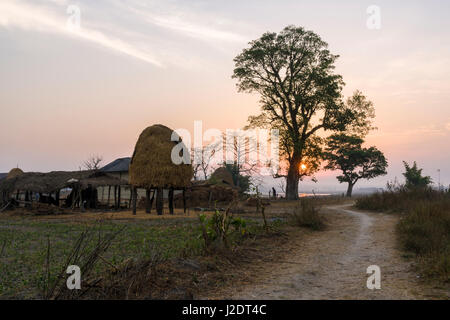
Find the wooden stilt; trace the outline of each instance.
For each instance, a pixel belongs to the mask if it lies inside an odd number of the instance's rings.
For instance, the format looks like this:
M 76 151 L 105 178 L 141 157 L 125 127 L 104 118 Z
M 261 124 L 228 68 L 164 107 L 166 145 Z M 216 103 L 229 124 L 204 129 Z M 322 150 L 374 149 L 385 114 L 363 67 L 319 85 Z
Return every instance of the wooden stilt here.
M 57 190 L 55 193 L 55 200 L 58 207 L 60 206 L 60 190 Z
M 150 212 L 153 206 L 154 199 L 155 197 L 156 189 L 151 189 L 152 197 L 151 195 L 150 204 Z
M 111 190 L 111 186 L 108 186 L 108 193 L 107 204 L 107 208 L 109 208 L 110 202 L 110 196 Z
M 156 202 L 156 207 L 157 213 L 158 215 L 162 215 L 163 213 L 164 200 L 163 197 L 163 188 L 159 188 L 157 189 Z
M 146 191 L 146 213 L 151 213 L 151 209 L 150 194 L 151 190 L 147 188 Z
M 174 205 L 173 201 L 174 197 L 174 190 L 175 189 L 171 188 L 170 187 L 168 196 L 169 208 L 169 212 L 170 214 L 174 214 Z
M 27 191 L 29 190 L 25 191 L 25 203 L 26 201 L 25 207 L 30 207 L 30 204 L 28 204 L 29 200 L 29 191 Z
M 119 184 L 118 189 L 118 197 L 117 208 L 120 209 L 121 205 L 121 187 Z
M 114 208 L 117 209 L 117 186 L 114 186 Z
M 132 189 L 130 190 L 132 194 L 132 205 L 133 215 L 136 215 L 137 207 L 137 189 L 136 187 L 132 187 Z
M 131 208 L 132 207 L 133 193 L 133 189 L 134 188 L 130 187 L 130 196 L 128 206 L 128 208 Z
M 187 189 L 183 188 L 182 197 L 183 195 L 183 210 L 185 214 L 186 212 L 186 196 L 185 192 L 186 190 Z

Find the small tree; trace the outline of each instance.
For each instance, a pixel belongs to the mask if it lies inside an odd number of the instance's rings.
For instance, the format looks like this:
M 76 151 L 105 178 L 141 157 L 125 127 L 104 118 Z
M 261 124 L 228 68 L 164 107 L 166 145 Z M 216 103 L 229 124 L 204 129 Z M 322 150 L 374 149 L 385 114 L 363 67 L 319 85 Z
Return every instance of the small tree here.
M 356 135 L 335 134 L 329 137 L 324 155 L 327 162 L 325 169 L 334 170 L 340 170 L 343 174 L 336 177 L 340 183 L 348 182 L 347 197 L 351 197 L 354 186 L 359 179 L 371 179 L 378 176 L 387 174 L 386 169 L 388 165 L 383 153 L 374 147 L 366 148 L 362 147 L 364 140 Z
M 87 170 L 92 170 L 96 171 L 100 169 L 100 164 L 103 160 L 103 157 L 102 157 L 98 155 L 93 155 L 83 162 L 83 167 Z
M 258 163 L 250 160 L 250 155 L 257 151 L 257 144 L 254 138 L 245 134 L 245 131 L 234 131 L 232 132 L 228 132 L 223 136 L 225 149 L 227 153 L 229 153 L 223 166 L 227 168 L 227 170 L 231 172 L 235 185 L 240 188 L 242 192 L 247 191 L 250 185 L 250 177 L 254 174 L 258 172 L 259 168 Z
M 430 184 L 432 183 L 432 180 L 430 176 L 422 176 L 422 170 L 424 169 L 419 169 L 416 162 L 414 160 L 413 166 L 411 166 L 405 161 L 403 161 L 404 167 L 405 167 L 405 171 L 403 174 L 406 180 L 405 185 L 408 189 L 419 188 L 425 188 Z
M 233 182 L 239 189 L 239 193 L 244 193 L 248 191 L 251 185 L 250 176 L 241 174 L 236 164 L 230 164 L 224 163 L 223 165 L 231 174 L 233 181 Z

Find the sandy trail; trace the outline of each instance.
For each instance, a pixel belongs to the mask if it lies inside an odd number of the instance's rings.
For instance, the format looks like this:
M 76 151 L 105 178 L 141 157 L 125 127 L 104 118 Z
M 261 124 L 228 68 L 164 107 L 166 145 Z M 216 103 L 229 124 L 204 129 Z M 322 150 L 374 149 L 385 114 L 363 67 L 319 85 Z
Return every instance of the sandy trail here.
M 256 283 L 240 288 L 234 288 L 232 292 L 228 292 L 227 297 L 235 299 L 425 299 L 448 298 L 448 292 L 425 286 L 413 270 L 411 264 L 401 257 L 401 252 L 396 248 L 395 233 L 395 227 L 398 217 L 391 215 L 367 213 L 353 210 L 348 206 L 327 206 L 323 211 L 326 215 L 329 226 L 326 231 L 311 233 L 297 239 L 294 248 L 285 261 L 271 262 L 258 270 L 259 275 Z M 378 265 L 381 270 L 381 290 L 369 290 L 366 285 L 368 276 L 366 270 L 369 265 Z

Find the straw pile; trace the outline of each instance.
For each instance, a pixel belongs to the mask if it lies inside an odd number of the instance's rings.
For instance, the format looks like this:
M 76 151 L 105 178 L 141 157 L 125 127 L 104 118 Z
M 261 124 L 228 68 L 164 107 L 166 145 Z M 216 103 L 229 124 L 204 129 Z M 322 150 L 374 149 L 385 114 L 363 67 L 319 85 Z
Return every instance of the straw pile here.
M 211 176 L 209 180 L 209 183 L 214 184 L 225 185 L 234 186 L 232 174 L 224 167 L 220 167 L 214 171 Z
M 171 153 L 173 148 L 178 142 L 171 141 L 172 130 L 165 126 L 158 124 L 147 128 L 140 135 L 135 147 L 129 170 L 130 183 L 135 187 L 146 188 L 167 188 L 171 187 L 178 188 L 182 188 L 190 185 L 193 174 L 192 166 L 187 164 L 175 165 L 171 159 Z
M 216 202 L 219 205 L 225 204 L 224 205 L 231 203 L 230 202 L 234 199 L 238 197 L 238 192 L 236 188 L 231 187 L 223 185 L 200 184 L 191 187 L 186 190 L 186 197 L 187 207 L 205 207 L 214 206 Z M 180 207 L 183 205 L 182 200 L 182 196 L 183 195 L 179 194 L 174 197 L 176 207 Z

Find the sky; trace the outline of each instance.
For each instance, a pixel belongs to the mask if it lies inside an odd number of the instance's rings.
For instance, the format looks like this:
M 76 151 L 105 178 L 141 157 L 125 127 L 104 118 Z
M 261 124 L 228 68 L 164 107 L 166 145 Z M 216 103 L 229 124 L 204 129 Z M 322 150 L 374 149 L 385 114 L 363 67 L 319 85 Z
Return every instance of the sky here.
M 27 171 L 77 170 L 86 158 L 93 154 L 102 155 L 105 164 L 119 157 L 130 156 L 140 132 L 152 124 L 161 123 L 173 129 L 184 128 L 192 130 L 195 119 L 203 121 L 203 128 L 238 129 L 245 126 L 248 116 L 259 113 L 258 95 L 239 93 L 231 76 L 234 68 L 233 59 L 252 41 L 268 31 L 277 32 L 292 24 L 316 32 L 327 42 L 332 53 L 341 55 L 336 64 L 336 72 L 344 76 L 346 97 L 359 88 L 374 104 L 377 114 L 375 125 L 379 128 L 367 137 L 367 146 L 373 145 L 384 152 L 389 162 L 388 175 L 359 183 L 359 187 L 383 187 L 388 180 L 402 179 L 402 160 L 416 161 L 437 184 L 439 168 L 441 184 L 450 185 L 450 105 L 450 22 L 448 18 L 450 1 L 260 1 L 210 1 L 77 0 L 0 0 L 0 173 L 17 166 Z M 335 181 L 336 172 L 319 172 L 318 183 L 301 182 L 300 190 L 345 189 Z M 374 12 L 367 9 L 374 5 L 379 9 L 379 29 L 367 27 Z

